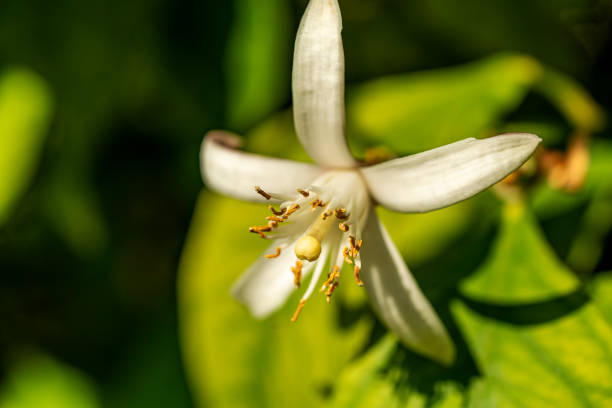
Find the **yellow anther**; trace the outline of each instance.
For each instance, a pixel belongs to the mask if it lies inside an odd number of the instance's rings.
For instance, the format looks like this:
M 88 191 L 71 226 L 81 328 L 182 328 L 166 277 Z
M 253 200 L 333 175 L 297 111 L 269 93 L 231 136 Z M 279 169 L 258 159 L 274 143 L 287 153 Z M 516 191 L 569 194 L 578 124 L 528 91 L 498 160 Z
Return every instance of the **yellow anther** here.
M 328 217 L 332 215 L 332 213 L 329 209 L 328 211 L 326 211 L 321 214 L 321 218 L 322 220 L 326 220 Z
M 302 269 L 302 262 L 298 260 L 293 268 L 292 266 L 291 269 L 292 273 L 293 271 L 294 277 L 294 283 L 296 287 L 299 287 L 301 283 Z
M 298 318 L 301 311 L 305 305 L 306 301 L 307 300 L 301 300 L 293 315 L 291 319 L 291 322 L 296 322 Z
M 319 240 L 314 237 L 310 235 L 305 235 L 298 240 L 295 247 L 295 253 L 298 258 L 302 260 L 312 261 L 317 260 L 321 252 L 321 244 Z
M 349 227 L 347 225 L 343 223 L 339 223 L 339 229 L 344 232 L 348 232 L 349 231 Z
M 340 282 L 335 281 L 328 289 L 326 293 L 326 299 L 329 304 L 331 301 L 331 297 L 336 288 L 338 287 L 339 283 Z
M 361 280 L 360 275 L 360 267 L 356 265 L 355 265 L 354 269 L 354 273 L 355 279 L 359 287 L 360 286 L 364 286 L 364 282 Z
M 276 252 L 272 254 L 268 254 L 264 256 L 269 259 L 276 258 L 281 255 L 281 247 L 276 247 Z
M 267 226 L 254 226 L 249 228 L 249 232 L 259 234 L 261 238 L 266 238 L 266 236 L 264 233 L 264 232 L 268 232 L 272 230 L 272 227 L 269 225 L 265 225 Z
M 280 223 L 284 222 L 285 221 L 284 219 L 277 216 L 267 216 L 266 219 L 273 222 Z
M 326 281 L 325 281 L 320 290 L 320 292 L 324 292 L 329 286 L 333 284 L 334 280 L 335 280 L 340 277 L 339 268 L 336 264 L 330 274 L 329 273 Z
M 353 264 L 353 261 L 351 260 L 352 254 L 351 256 L 351 252 L 348 247 L 345 246 L 343 250 L 344 261 L 349 264 Z
M 255 191 L 259 194 L 263 196 L 266 200 L 269 200 L 271 197 L 271 195 L 265 192 L 261 187 L 257 186 L 255 186 Z
M 297 191 L 299 193 L 304 197 L 308 197 L 310 193 L 308 191 L 301 189 L 298 188 Z
M 283 218 L 287 219 L 290 215 L 297 211 L 300 207 L 298 204 L 293 204 L 286 210 L 283 216 Z

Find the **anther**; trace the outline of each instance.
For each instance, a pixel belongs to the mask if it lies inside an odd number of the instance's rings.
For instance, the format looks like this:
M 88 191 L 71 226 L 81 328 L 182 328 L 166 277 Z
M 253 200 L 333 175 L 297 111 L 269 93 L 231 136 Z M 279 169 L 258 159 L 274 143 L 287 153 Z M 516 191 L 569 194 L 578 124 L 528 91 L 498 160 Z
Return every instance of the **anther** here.
M 295 266 L 290 268 L 294 275 L 294 283 L 296 287 L 299 287 L 301 283 L 302 269 L 302 262 L 298 260 L 297 259 Z
M 326 220 L 328 217 L 332 215 L 332 213 L 329 209 L 328 211 L 326 211 L 321 214 L 321 218 L 322 220 Z
M 348 218 L 347 210 L 344 208 L 339 208 L 334 211 L 336 218 L 338 218 L 340 220 L 344 220 Z
M 304 197 L 309 197 L 309 193 L 310 194 L 308 191 L 298 188 L 297 191 L 299 193 Z
M 265 225 L 267 226 L 254 226 L 249 228 L 249 232 L 259 234 L 261 238 L 266 238 L 266 236 L 264 233 L 264 232 L 268 232 L 272 230 L 272 227 L 269 225 Z
M 284 222 L 285 220 L 277 216 L 267 216 L 266 219 L 273 222 L 280 223 Z
M 343 250 L 344 261 L 349 264 L 353 264 L 353 261 L 351 260 L 352 254 L 351 256 L 351 252 L 347 246 L 345 246 Z
M 364 286 L 364 282 L 361 280 L 360 275 L 360 267 L 356 265 L 355 264 L 354 271 L 354 276 L 358 286 Z
M 269 259 L 276 258 L 281 255 L 281 247 L 276 247 L 276 252 L 272 254 L 268 254 L 264 256 Z
M 326 293 L 326 297 L 327 303 L 330 303 L 331 301 L 331 297 L 336 288 L 339 286 L 339 282 L 335 281 L 328 289 Z
M 284 214 L 285 214 L 286 209 L 281 207 L 279 211 L 276 211 L 272 205 L 269 205 L 268 208 L 273 214 L 277 216 L 281 216 Z
M 257 186 L 255 186 L 255 191 L 259 194 L 263 196 L 266 200 L 269 200 L 272 196 L 264 191 L 261 187 Z
M 319 199 L 315 199 L 310 203 L 312 207 L 310 212 L 314 212 L 315 211 L 317 207 L 324 207 L 325 205 L 325 203 Z
M 292 204 L 285 212 L 283 216 L 283 218 L 287 219 L 290 215 L 297 211 L 300 207 L 299 204 Z
M 324 283 L 320 290 L 320 292 L 325 292 L 325 291 L 329 286 L 333 284 L 334 280 L 336 280 L 339 276 L 339 267 L 336 265 L 328 276 L 327 280 Z
M 339 223 L 339 229 L 344 232 L 348 232 L 349 231 L 349 227 L 347 225 L 343 223 Z
M 306 301 L 307 300 L 301 300 L 298 305 L 291 319 L 291 322 L 296 322 L 298 318 L 301 311 L 305 305 Z

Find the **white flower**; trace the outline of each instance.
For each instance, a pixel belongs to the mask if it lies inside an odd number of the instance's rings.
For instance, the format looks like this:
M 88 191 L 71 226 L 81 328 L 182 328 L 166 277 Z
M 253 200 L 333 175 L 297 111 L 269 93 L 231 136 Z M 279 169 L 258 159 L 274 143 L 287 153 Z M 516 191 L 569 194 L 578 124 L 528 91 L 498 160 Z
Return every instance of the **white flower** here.
M 364 286 L 380 318 L 412 349 L 444 363 L 454 361 L 454 346 L 433 308 L 422 293 L 373 209 L 375 203 L 400 212 L 425 212 L 445 207 L 474 195 L 494 184 L 519 167 L 533 152 L 540 141 L 537 136 L 529 134 L 506 134 L 481 140 L 471 138 L 418 154 L 363 168 L 350 154 L 345 141 L 344 84 L 344 60 L 341 33 L 341 16 L 337 0 L 311 0 L 303 18 L 296 39 L 293 72 L 294 120 L 298 138 L 317 165 L 259 156 L 238 151 L 240 139 L 225 132 L 212 131 L 204 139 L 201 152 L 201 168 L 205 183 L 212 189 L 235 198 L 252 201 L 270 201 L 281 206 L 270 208 L 273 212 L 264 226 L 250 228 L 262 237 L 275 240 L 268 251 L 250 267 L 233 288 L 233 295 L 248 307 L 254 316 L 263 318 L 281 306 L 302 280 L 310 276 L 310 281 L 294 316 L 294 320 L 308 298 L 320 285 L 328 300 L 338 284 L 339 272 L 344 262 L 352 264 L 356 282 Z M 328 278 L 321 278 L 325 270 Z

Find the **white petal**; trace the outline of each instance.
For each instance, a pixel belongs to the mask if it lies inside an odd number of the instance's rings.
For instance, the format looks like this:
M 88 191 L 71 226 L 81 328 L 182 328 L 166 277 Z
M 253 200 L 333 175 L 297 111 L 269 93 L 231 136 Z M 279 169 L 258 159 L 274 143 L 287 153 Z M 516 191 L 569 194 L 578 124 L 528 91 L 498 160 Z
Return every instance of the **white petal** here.
M 239 279 L 230 290 L 233 296 L 247 307 L 253 316 L 257 318 L 264 318 L 282 306 L 295 289 L 294 278 L 290 268 L 295 265 L 296 259 L 294 252 L 295 242 L 291 245 L 287 245 L 282 251 L 280 257 L 269 259 L 264 254 L 272 254 L 280 243 L 273 243 Z M 312 268 L 312 263 L 306 263 L 302 273 L 304 279 Z
M 321 173 L 321 169 L 314 165 L 286 160 L 266 157 L 247 153 L 236 150 L 241 144 L 241 139 L 231 133 L 220 131 L 211 131 L 205 137 L 201 146 L 200 159 L 202 177 L 208 187 L 222 194 L 243 200 L 252 201 L 266 201 L 265 198 L 255 192 L 254 187 L 259 186 L 265 191 L 281 194 L 296 194 L 296 188 L 307 188 L 311 181 Z
M 341 36 L 342 24 L 339 6 L 336 0 L 311 0 L 302 19 L 297 35 L 295 46 L 292 83 L 293 93 L 293 109 L 296 132 L 305 149 L 317 164 L 332 168 L 353 167 L 355 163 L 346 144 L 345 133 L 344 82 L 344 55 Z
M 533 134 L 505 134 L 481 140 L 471 138 L 407 157 L 396 159 L 364 169 L 364 174 L 372 194 L 379 203 L 392 210 L 403 212 L 425 212 L 445 207 L 470 197 L 489 187 L 499 181 L 522 165 L 534 151 L 541 139 Z
M 449 364 L 454 361 L 455 351 L 453 344 L 441 322 L 430 304 L 422 293 L 384 227 L 372 209 L 363 233 L 364 241 L 361 251 L 362 269 L 362 278 L 371 300 L 377 312 L 386 325 L 399 336 L 402 341 L 410 348 L 445 364 Z

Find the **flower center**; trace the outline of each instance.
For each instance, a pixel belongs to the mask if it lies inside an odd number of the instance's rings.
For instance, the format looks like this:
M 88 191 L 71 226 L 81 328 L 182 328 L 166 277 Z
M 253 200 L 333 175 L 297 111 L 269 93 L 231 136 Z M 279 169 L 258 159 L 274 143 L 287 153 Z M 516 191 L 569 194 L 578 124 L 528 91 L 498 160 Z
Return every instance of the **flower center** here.
M 269 205 L 272 215 L 267 217 L 268 224 L 260 226 L 254 226 L 248 229 L 266 239 L 277 239 L 279 243 L 274 253 L 265 256 L 270 259 L 278 258 L 284 249 L 293 247 L 296 258 L 295 263 L 286 266 L 293 273 L 295 286 L 299 287 L 304 276 L 314 269 L 309 285 L 292 319 L 294 321 L 315 288 L 329 259 L 329 272 L 319 292 L 325 293 L 328 303 L 339 284 L 340 271 L 344 263 L 353 265 L 355 279 L 359 285 L 364 285 L 359 276 L 361 265 L 359 252 L 363 243 L 361 236 L 371 204 L 368 191 L 359 173 L 354 170 L 337 170 L 324 173 L 305 189 L 298 188 L 294 196 L 286 196 L 264 191 L 256 186 L 256 191 L 267 199 L 274 199 L 282 202 L 279 211 Z

